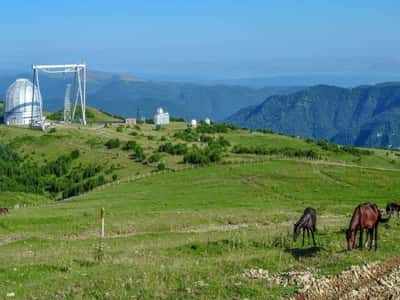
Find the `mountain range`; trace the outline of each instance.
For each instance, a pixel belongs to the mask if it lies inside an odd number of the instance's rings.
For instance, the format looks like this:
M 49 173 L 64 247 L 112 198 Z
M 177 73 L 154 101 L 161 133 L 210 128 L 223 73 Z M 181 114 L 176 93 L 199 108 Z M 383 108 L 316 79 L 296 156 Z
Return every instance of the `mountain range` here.
M 188 119 L 193 118 L 202 119 L 208 117 L 219 122 L 244 107 L 261 103 L 266 97 L 277 94 L 283 94 L 299 90 L 301 87 L 274 86 L 259 88 L 253 88 L 235 85 L 215 84 L 204 84 L 157 81 L 146 80 L 131 76 L 90 70 L 88 74 L 87 89 L 87 102 L 90 106 L 107 111 L 113 114 L 125 117 L 134 117 L 138 115 L 146 117 L 152 117 L 158 107 L 162 107 L 173 116 L 182 117 Z M 40 78 L 41 93 L 44 99 L 44 107 L 46 111 L 57 111 L 63 107 L 64 91 L 67 83 L 73 83 L 71 76 L 66 77 L 43 73 Z M 7 88 L 16 78 L 31 78 L 32 74 L 22 73 L 20 74 L 9 74 L 0 76 L 0 99 L 4 99 Z
M 334 86 L 322 85 L 313 86 L 287 95 L 276 95 L 269 97 L 260 104 L 247 107 L 240 110 L 226 119 L 227 122 L 252 129 L 267 128 L 277 132 L 293 135 L 297 135 L 311 138 L 328 140 L 340 144 L 348 145 L 382 147 L 400 147 L 400 83 L 395 82 L 373 85 L 369 85 L 352 88 L 343 88 Z

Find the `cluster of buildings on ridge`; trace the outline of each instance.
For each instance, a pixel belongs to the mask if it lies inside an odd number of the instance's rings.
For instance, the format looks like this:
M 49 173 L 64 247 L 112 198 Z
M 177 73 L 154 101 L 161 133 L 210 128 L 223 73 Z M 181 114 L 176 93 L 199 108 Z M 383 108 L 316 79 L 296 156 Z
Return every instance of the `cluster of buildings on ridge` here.
M 169 113 L 164 111 L 162 107 L 158 108 L 155 115 L 154 116 L 153 120 L 155 125 L 166 125 L 170 123 L 170 117 Z M 197 126 L 197 121 L 196 119 L 192 119 L 188 124 L 189 127 L 196 128 Z M 207 117 L 204 121 L 207 125 L 211 124 L 211 120 L 208 118 Z

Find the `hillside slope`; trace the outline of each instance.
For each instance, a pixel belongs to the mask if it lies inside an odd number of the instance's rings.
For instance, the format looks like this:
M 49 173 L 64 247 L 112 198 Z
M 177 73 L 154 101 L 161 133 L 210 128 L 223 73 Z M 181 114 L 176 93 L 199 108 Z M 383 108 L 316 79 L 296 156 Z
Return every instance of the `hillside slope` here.
M 262 104 L 245 108 L 230 116 L 227 121 L 231 123 L 250 128 L 269 128 L 276 131 L 288 134 L 328 140 L 341 144 L 349 144 L 359 146 L 394 147 L 400 147 L 400 83 L 387 83 L 370 86 L 361 86 L 356 88 L 348 89 L 331 86 L 314 86 L 289 95 L 273 96 L 266 99 Z
M 222 124 L 200 125 L 195 129 L 188 129 L 185 122 L 175 122 L 160 128 L 145 124 L 130 127 L 89 125 L 85 127 L 74 124 L 62 126 L 44 132 L 23 127 L 0 126 L 0 207 L 10 207 L 10 214 L 0 217 L 0 298 L 9 298 L 10 293 L 17 299 L 214 299 L 276 299 L 293 294 L 302 284 L 297 282 L 288 286 L 243 276 L 250 269 L 265 269 L 272 275 L 294 270 L 312 272 L 316 276 L 339 273 L 353 265 L 398 256 L 400 243 L 399 224 L 392 219 L 389 227 L 380 226 L 379 251 L 346 251 L 343 231 L 354 207 L 362 201 L 374 201 L 381 207 L 398 197 L 400 190 L 400 152 L 377 149 L 359 149 L 265 132 L 251 132 Z M 301 242 L 293 242 L 292 227 L 307 205 L 314 207 L 318 213 L 317 247 L 301 247 Z M 105 238 L 99 239 L 99 211 L 105 208 Z

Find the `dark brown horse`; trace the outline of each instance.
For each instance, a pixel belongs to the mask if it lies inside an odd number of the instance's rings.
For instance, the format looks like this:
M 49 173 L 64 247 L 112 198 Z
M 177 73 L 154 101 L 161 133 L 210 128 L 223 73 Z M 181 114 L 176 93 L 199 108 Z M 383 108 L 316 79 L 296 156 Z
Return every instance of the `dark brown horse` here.
M 303 232 L 303 239 L 302 244 L 304 247 L 304 241 L 305 231 L 307 231 L 307 234 L 308 242 L 310 242 L 310 231 L 311 233 L 314 247 L 315 246 L 316 246 L 315 238 L 314 237 L 314 233 L 316 230 L 316 210 L 310 207 L 307 207 L 304 211 L 303 215 L 302 216 L 296 224 L 294 224 L 293 238 L 295 242 L 296 241 L 299 234 L 302 228 Z
M 5 215 L 9 213 L 9 212 L 8 208 L 0 208 L 0 216 L 3 215 Z
M 397 215 L 399 218 L 400 208 L 400 203 L 389 203 L 388 205 L 387 203 L 386 209 L 386 213 L 388 214 L 392 214 L 397 211 Z
M 363 247 L 363 234 L 364 230 L 367 230 L 367 241 L 370 240 L 369 245 L 369 249 L 372 249 L 372 242 L 374 241 L 375 250 L 377 250 L 378 244 L 378 227 L 379 223 L 385 223 L 389 221 L 390 217 L 386 219 L 382 218 L 381 214 L 378 208 L 375 204 L 369 203 L 365 203 L 356 207 L 350 222 L 349 228 L 346 232 L 346 236 L 348 248 L 349 251 L 355 247 L 355 241 L 358 230 L 359 234 L 359 248 L 362 249 Z

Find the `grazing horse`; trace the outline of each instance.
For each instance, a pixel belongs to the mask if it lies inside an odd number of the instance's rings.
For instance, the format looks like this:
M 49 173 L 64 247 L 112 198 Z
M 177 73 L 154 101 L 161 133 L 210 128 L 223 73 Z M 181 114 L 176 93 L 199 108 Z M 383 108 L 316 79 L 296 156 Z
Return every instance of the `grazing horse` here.
M 314 247 L 315 246 L 316 246 L 315 238 L 314 237 L 314 233 L 316 230 L 316 210 L 310 207 L 307 207 L 304 211 L 304 212 L 302 216 L 296 224 L 294 224 L 293 238 L 295 242 L 296 241 L 301 229 L 303 230 L 303 239 L 302 244 L 304 247 L 304 241 L 305 231 L 307 231 L 307 234 L 308 240 L 310 243 L 310 231 L 311 233 Z
M 391 214 L 397 211 L 397 215 L 399 218 L 400 208 L 400 203 L 390 203 L 388 204 L 387 204 L 386 208 L 386 212 L 387 214 Z
M 370 251 L 372 248 L 372 241 L 374 240 L 375 251 L 377 250 L 378 232 L 378 227 L 379 223 L 385 223 L 389 221 L 391 214 L 387 219 L 382 218 L 381 214 L 378 208 L 375 204 L 369 203 L 365 203 L 356 207 L 350 222 L 349 228 L 346 232 L 346 237 L 349 251 L 355 247 L 355 242 L 357 231 L 359 231 L 359 248 L 362 249 L 363 247 L 363 232 L 365 229 L 368 231 L 367 242 L 369 237 L 370 241 L 369 246 Z
M 0 208 L 0 216 L 3 215 L 5 215 L 9 213 L 9 212 L 8 208 Z

